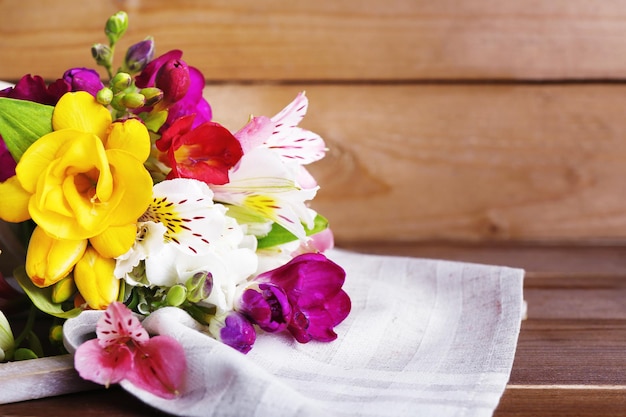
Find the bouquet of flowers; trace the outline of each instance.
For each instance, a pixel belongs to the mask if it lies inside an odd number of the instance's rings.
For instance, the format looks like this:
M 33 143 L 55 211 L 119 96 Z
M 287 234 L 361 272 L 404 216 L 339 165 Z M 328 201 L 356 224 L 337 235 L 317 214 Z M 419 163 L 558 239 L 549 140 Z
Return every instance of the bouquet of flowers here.
M 326 146 L 318 134 L 298 127 L 307 110 L 308 100 L 303 92 L 274 117 L 254 116 L 235 134 L 213 120 L 209 103 L 203 98 L 204 74 L 182 60 L 182 51 L 172 50 L 155 58 L 155 43 L 151 36 L 129 47 L 118 69 L 114 69 L 115 46 L 128 27 L 127 13 L 117 12 L 104 25 L 108 43 L 92 46 L 92 55 L 109 77 L 105 84 L 96 69 L 71 68 L 59 79 L 47 85 L 41 77 L 26 75 L 12 87 L 0 91 L 0 220 L 17 224 L 28 246 L 24 266 L 14 270 L 14 278 L 36 309 L 64 321 L 86 310 L 104 310 L 96 329 L 97 338 L 84 343 L 75 354 L 75 366 L 82 377 L 106 385 L 126 379 L 162 397 L 176 396 L 185 372 L 184 349 L 169 336 L 150 336 L 141 325 L 142 318 L 163 307 L 181 308 L 201 324 L 208 335 L 244 353 L 251 349 L 259 332 L 291 334 L 298 342 L 333 341 L 337 336 L 333 329 L 350 313 L 350 299 L 342 288 L 346 272 L 322 253 L 334 244 L 327 220 L 308 206 L 319 188 L 305 166 L 324 157 Z M 23 335 L 14 339 L 5 315 L 0 312 L 0 360 L 15 360 L 38 356 L 35 348 L 22 348 Z M 6 308 L 15 290 L 0 277 L 0 307 Z

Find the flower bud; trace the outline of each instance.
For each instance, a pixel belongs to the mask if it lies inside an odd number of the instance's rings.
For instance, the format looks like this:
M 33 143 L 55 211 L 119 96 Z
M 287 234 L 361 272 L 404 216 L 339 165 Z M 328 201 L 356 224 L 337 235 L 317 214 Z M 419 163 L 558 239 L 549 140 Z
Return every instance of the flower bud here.
M 59 281 L 68 275 L 76 263 L 84 255 L 87 245 L 87 240 L 77 240 L 57 239 L 49 236 L 42 228 L 38 226 L 34 230 L 31 236 L 28 248 L 25 267 L 27 274 L 35 285 L 39 287 L 47 287 Z
M 117 93 L 124 90 L 129 87 L 132 81 L 132 78 L 130 74 L 122 72 L 118 72 L 111 80 L 110 85 L 114 93 Z
M 178 284 L 169 288 L 166 297 L 165 302 L 166 300 L 167 305 L 177 307 L 181 305 L 186 299 L 187 293 L 187 289 L 182 285 Z
M 15 343 L 12 331 L 9 323 L 4 314 L 0 310 L 0 361 L 9 360 L 12 358 Z
M 187 65 L 183 60 L 173 59 L 168 61 L 161 67 L 157 73 L 155 81 L 156 86 L 162 90 L 164 95 L 163 100 L 168 103 L 175 103 L 184 97 L 190 87 L 191 81 Z
M 79 260 L 74 269 L 74 279 L 78 290 L 89 306 L 94 309 L 105 309 L 109 304 L 117 299 L 119 293 L 120 281 L 114 276 L 115 260 L 111 258 L 104 258 L 92 247 L 88 247 L 83 257 Z
M 126 108 L 134 109 L 142 107 L 145 105 L 145 98 L 142 94 L 138 93 L 127 93 L 122 96 L 121 103 Z
M 187 298 L 191 303 L 196 303 L 209 297 L 211 293 L 213 285 L 213 278 L 211 273 L 203 271 L 197 273 L 186 281 L 185 285 L 188 291 Z
M 126 31 L 128 27 L 128 17 L 127 13 L 123 11 L 119 11 L 110 17 L 107 21 L 105 25 L 105 33 L 109 40 L 111 46 L 113 46 L 123 35 Z
M 71 91 L 85 91 L 95 96 L 104 86 L 100 79 L 100 75 L 95 70 L 87 68 L 73 68 L 64 72 L 63 78 L 71 87 Z
M 155 87 L 147 87 L 149 88 L 144 88 L 139 91 L 145 98 L 145 106 L 153 106 L 159 102 L 163 99 L 163 91 Z
M 212 320 L 209 326 L 209 331 L 213 337 L 227 345 L 243 353 L 250 351 L 256 339 L 256 332 L 253 326 L 243 314 L 233 311 L 216 315 Z
M 123 101 L 125 94 L 123 93 L 116 93 L 118 94 L 114 94 L 110 103 L 111 106 L 115 109 L 119 111 L 123 111 L 126 109 L 123 103 Z
M 72 275 L 67 276 L 55 284 L 52 288 L 52 292 L 51 297 L 53 302 L 58 304 L 62 303 L 66 301 L 72 297 L 76 291 L 76 287 Z
M 59 344 L 63 342 L 63 326 L 61 325 L 55 325 L 50 328 L 49 337 L 49 339 L 52 343 L 57 344 Z
M 93 45 L 91 49 L 92 56 L 98 65 L 109 67 L 111 64 L 113 55 L 111 49 L 107 46 L 103 44 L 98 43 Z
M 144 40 L 134 44 L 128 48 L 125 58 L 125 68 L 131 73 L 136 73 L 142 71 L 148 63 L 154 58 L 155 44 L 152 37 L 149 37 Z
M 110 104 L 112 100 L 113 96 L 113 91 L 109 88 L 105 87 L 98 91 L 96 95 L 96 100 L 101 104 L 106 106 Z

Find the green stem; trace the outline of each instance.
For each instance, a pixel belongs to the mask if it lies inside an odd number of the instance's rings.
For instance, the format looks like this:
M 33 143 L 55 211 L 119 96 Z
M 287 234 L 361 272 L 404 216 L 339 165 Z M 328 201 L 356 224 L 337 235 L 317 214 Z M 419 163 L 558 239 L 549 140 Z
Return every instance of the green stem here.
M 26 324 L 23 330 L 18 337 L 14 340 L 14 345 L 17 349 L 20 345 L 32 330 L 34 325 L 37 312 L 37 308 L 33 305 L 31 305 L 27 319 Z

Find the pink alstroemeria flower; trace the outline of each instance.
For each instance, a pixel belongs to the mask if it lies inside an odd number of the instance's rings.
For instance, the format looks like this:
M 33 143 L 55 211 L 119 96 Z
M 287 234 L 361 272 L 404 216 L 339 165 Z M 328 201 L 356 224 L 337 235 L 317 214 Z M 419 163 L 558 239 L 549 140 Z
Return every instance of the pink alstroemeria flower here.
M 297 127 L 306 114 L 308 107 L 308 99 L 304 92 L 300 92 L 293 101 L 277 114 L 271 118 L 264 116 L 253 117 L 248 124 L 235 133 L 235 137 L 240 141 L 243 151 L 247 153 L 257 147 L 265 147 L 277 153 L 282 158 L 299 166 L 298 183 L 304 188 L 314 188 L 317 184 L 315 180 L 304 166 L 323 158 L 327 148 L 324 141 L 317 133 Z
M 125 305 L 119 302 L 112 302 L 97 323 L 96 328 L 97 339 L 92 339 L 80 345 L 75 354 L 75 367 L 81 377 L 105 386 L 127 380 L 136 386 L 163 398 L 175 398 L 179 393 L 187 367 L 184 351 L 181 345 L 172 337 L 160 335 L 151 338 L 140 322 Z
M 314 340 L 328 342 L 338 338 L 333 329 L 346 318 L 351 308 L 350 298 L 342 288 L 345 278 L 345 271 L 338 265 L 319 253 L 307 253 L 297 256 L 279 268 L 263 273 L 257 277 L 261 291 L 261 297 L 246 292 L 255 290 L 251 288 L 245 291 L 240 303 L 241 311 L 246 312 L 249 318 L 267 330 L 274 328 L 278 331 L 285 327 L 279 324 L 287 319 L 287 328 L 300 344 Z M 285 308 L 281 299 L 282 293 L 286 294 L 291 311 Z M 272 286 L 282 289 L 280 292 Z M 267 320 L 268 314 L 271 319 Z

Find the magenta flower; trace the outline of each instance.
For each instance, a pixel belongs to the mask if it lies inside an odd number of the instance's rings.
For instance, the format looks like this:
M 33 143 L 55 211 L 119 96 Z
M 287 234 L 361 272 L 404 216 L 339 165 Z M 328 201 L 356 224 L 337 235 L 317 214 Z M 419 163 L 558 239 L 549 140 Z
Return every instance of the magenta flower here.
M 282 288 L 270 283 L 261 283 L 259 286 L 259 291 L 252 289 L 248 289 L 243 293 L 241 298 L 238 303 L 237 309 L 249 318 L 262 329 L 268 332 L 278 332 L 284 330 L 288 325 L 292 318 L 292 310 L 287 295 Z
M 104 86 L 100 79 L 99 75 L 95 70 L 87 68 L 73 68 L 68 70 L 64 73 L 63 78 L 71 87 L 71 91 L 86 91 L 95 97 L 96 95 Z
M 4 182 L 9 178 L 15 175 L 16 162 L 10 153 L 1 135 L 0 136 L 0 182 Z
M 164 98 L 166 96 L 165 89 L 169 91 L 169 100 L 174 102 L 169 103 L 167 122 L 162 126 L 162 131 L 172 125 L 178 118 L 192 114 L 196 114 L 192 128 L 212 119 L 212 111 L 210 105 L 203 96 L 203 90 L 205 86 L 205 77 L 197 68 L 189 66 L 181 60 L 183 51 L 177 50 L 172 50 L 149 62 L 140 74 L 136 77 L 135 82 L 138 88 L 153 87 L 164 88 Z M 180 84 L 186 84 L 186 93 L 180 97 L 175 97 L 174 92 L 180 91 Z M 177 67 L 172 63 L 180 61 L 187 70 L 187 75 Z M 171 65 L 171 69 L 160 71 L 166 65 Z
M 38 76 L 31 76 L 30 74 L 24 76 L 17 82 L 15 86 L 0 91 L 0 97 L 5 97 L 31 101 L 48 105 L 55 105 L 62 95 L 70 91 L 72 86 L 64 80 L 59 79 L 47 86 L 42 77 Z
M 218 315 L 212 319 L 209 326 L 209 331 L 214 338 L 231 347 L 245 354 L 250 351 L 256 339 L 256 332 L 252 323 L 241 313 L 235 311 L 231 311 Z
M 270 283 L 280 288 L 287 296 L 291 310 L 291 316 L 287 328 L 299 343 L 304 343 L 313 340 L 328 342 L 336 339 L 337 335 L 333 329 L 346 318 L 351 308 L 350 298 L 342 288 L 345 278 L 345 272 L 342 268 L 319 253 L 307 253 L 295 257 L 286 264 L 276 269 L 259 275 L 256 279 L 261 283 Z M 249 296 L 248 300 L 254 301 L 244 306 L 243 311 L 249 311 L 259 304 L 259 298 Z M 251 313 L 250 318 L 259 317 Z M 262 298 L 271 299 L 271 296 Z M 242 299 L 244 305 L 246 300 Z
M 180 100 L 176 102 L 169 108 L 168 117 L 164 129 L 171 125 L 176 120 L 181 117 L 192 114 L 196 114 L 192 127 L 196 127 L 205 122 L 211 121 L 212 117 L 212 111 L 208 102 L 204 99 L 203 92 L 205 85 L 205 79 L 202 73 L 194 67 L 188 67 L 189 72 L 190 84 L 186 95 Z
M 178 50 L 172 50 L 152 60 L 148 63 L 140 74 L 136 76 L 135 81 L 136 86 L 140 88 L 154 87 L 157 74 L 160 68 L 167 62 L 171 60 L 178 60 L 182 58 L 182 51 Z
M 97 323 L 96 328 L 97 339 L 92 339 L 80 345 L 75 354 L 75 367 L 82 378 L 107 386 L 127 379 L 136 386 L 163 398 L 173 398 L 178 395 L 187 367 L 183 347 L 170 336 L 160 335 L 150 338 L 148 334 L 139 321 L 125 305 L 119 302 L 112 302 Z

